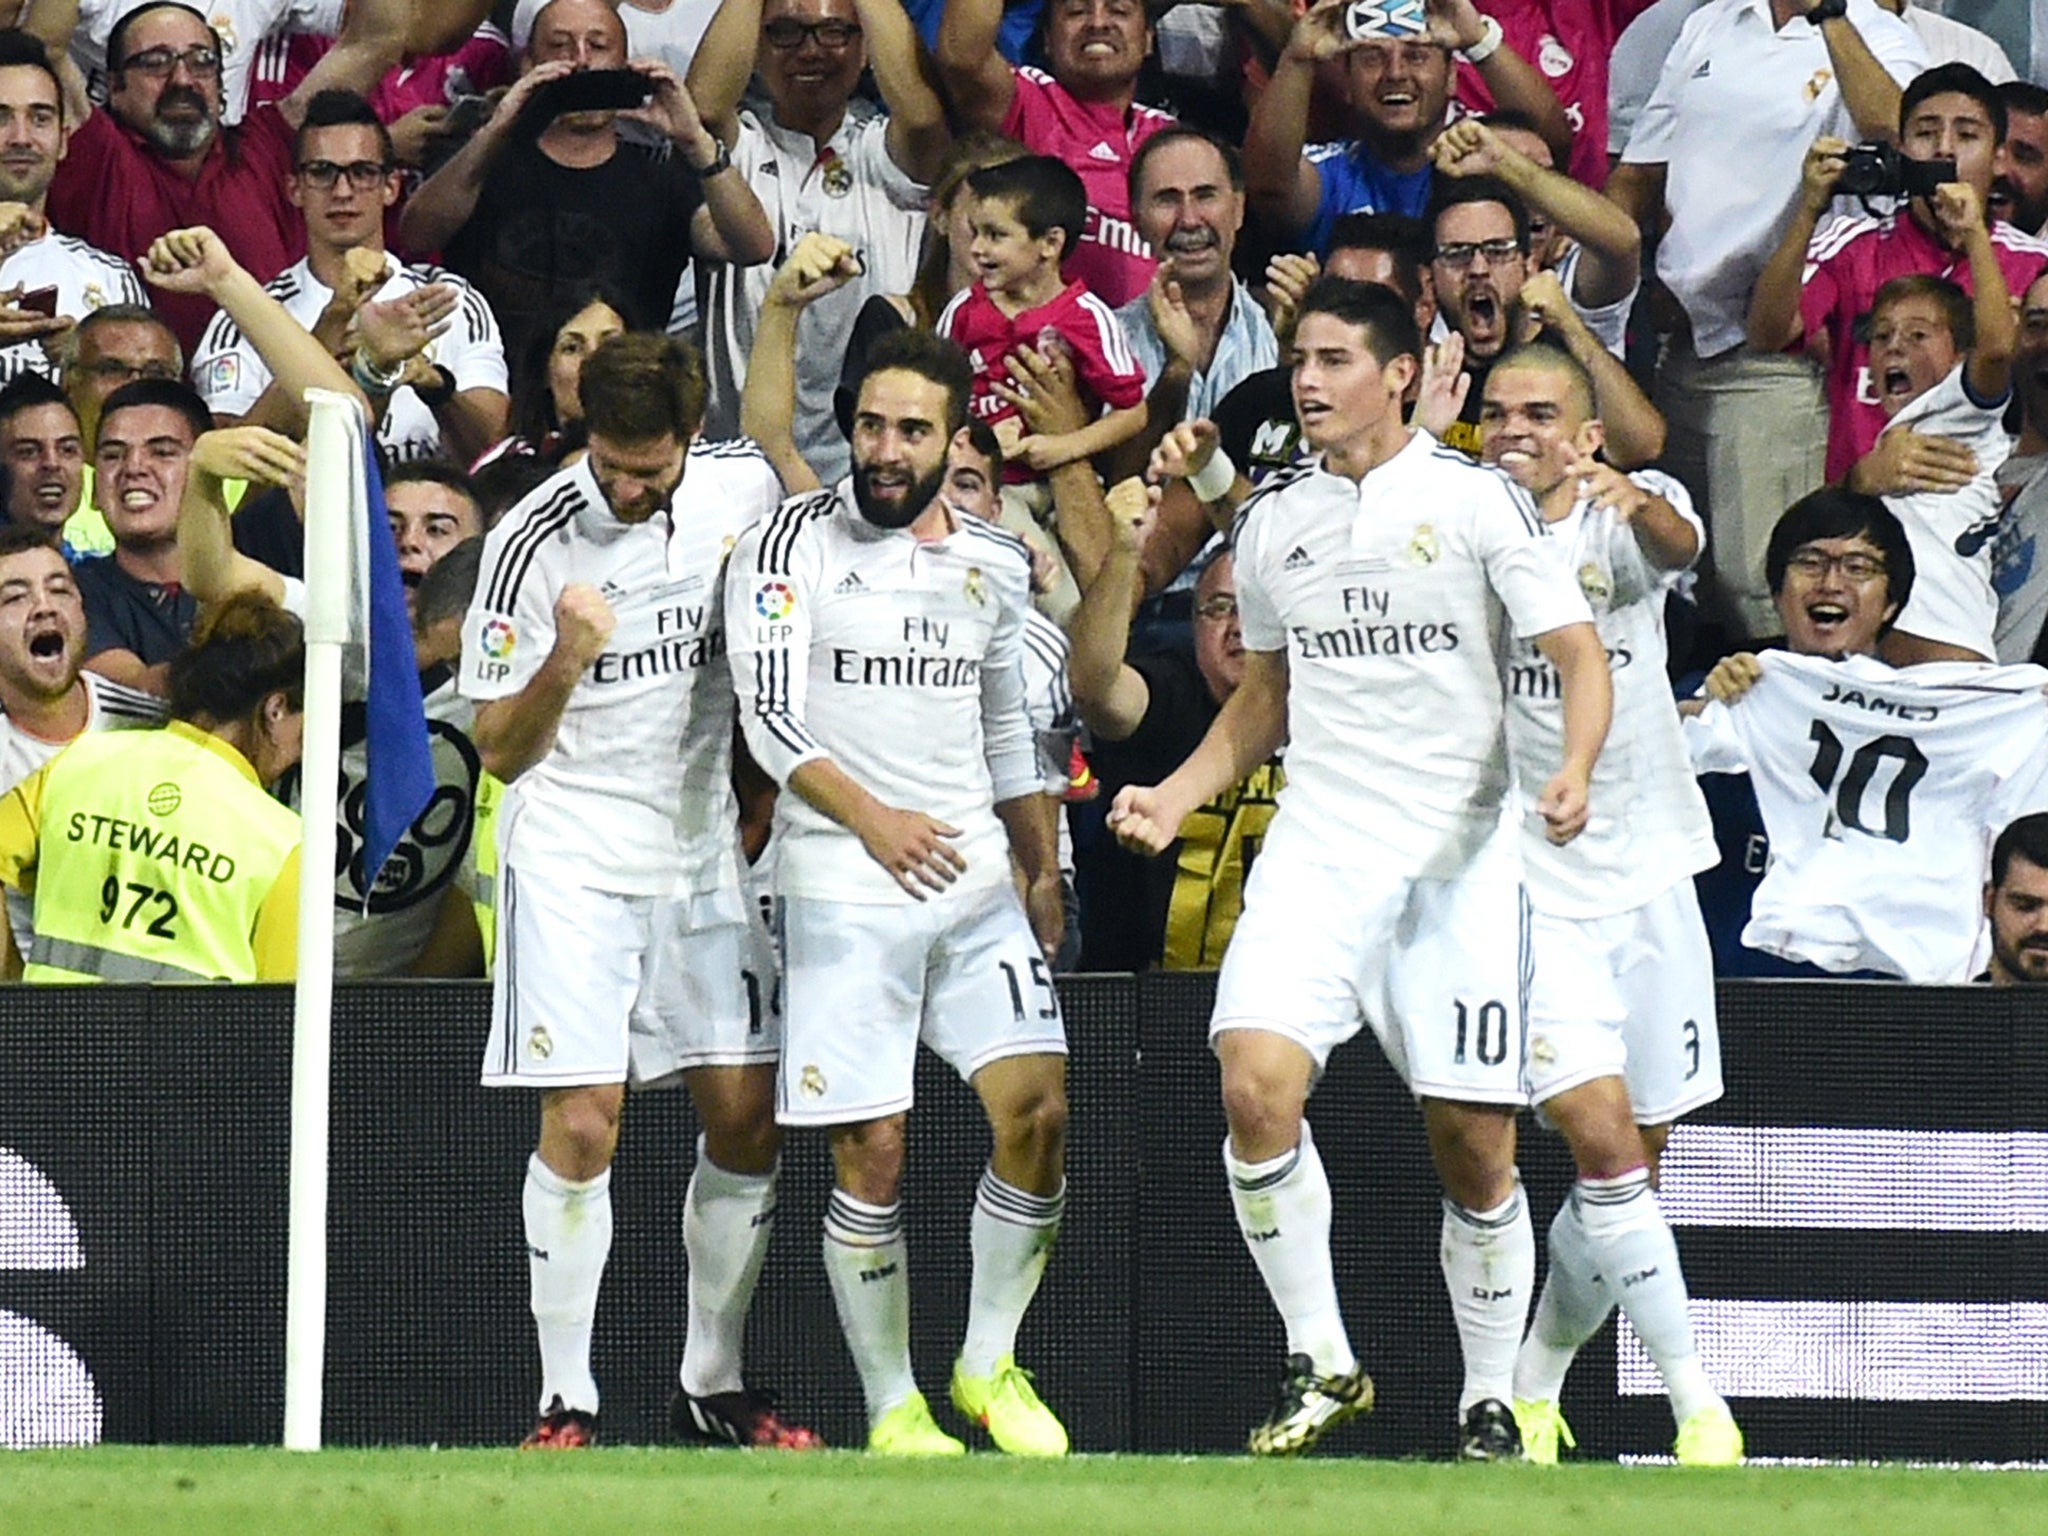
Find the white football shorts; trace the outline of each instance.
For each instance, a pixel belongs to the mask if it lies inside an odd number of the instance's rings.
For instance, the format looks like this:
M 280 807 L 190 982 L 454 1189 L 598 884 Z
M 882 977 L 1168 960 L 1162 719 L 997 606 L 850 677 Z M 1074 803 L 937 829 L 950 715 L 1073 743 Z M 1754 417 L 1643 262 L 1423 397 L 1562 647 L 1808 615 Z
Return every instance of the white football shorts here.
M 1013 887 L 1006 882 L 974 892 L 899 905 L 859 904 L 791 896 L 779 902 L 785 1042 L 778 1084 L 777 1119 L 785 1125 L 831 1125 L 863 1123 L 907 1110 L 913 1102 L 913 1068 L 920 1039 L 966 1080 L 997 1059 L 1030 1054 L 1066 1054 L 1066 1038 L 1052 976 Z
M 1530 991 L 1528 1069 L 1532 1103 L 1540 1104 L 1571 1087 L 1605 1076 L 1623 1076 L 1638 1124 L 1664 1125 L 1720 1097 L 1723 1089 L 1711 950 L 1690 877 L 1629 912 L 1594 918 L 1561 918 L 1536 912 L 1532 924 L 1535 963 Z
M 1524 1104 L 1523 1061 L 1529 913 L 1520 880 L 1515 828 L 1496 831 L 1455 879 L 1410 878 L 1363 868 L 1335 868 L 1268 852 L 1257 861 L 1247 885 L 1244 910 L 1222 962 L 1209 1038 L 1237 1029 L 1263 1029 L 1293 1040 L 1310 1053 L 1319 1072 L 1332 1050 L 1369 1022 L 1389 1061 L 1417 1097 L 1494 1104 Z
M 638 1087 L 659 1086 L 692 1067 L 773 1062 L 781 1045 L 772 974 L 761 974 L 752 952 L 746 909 L 737 890 L 686 897 L 633 896 L 589 890 L 508 867 L 501 869 L 491 1029 L 482 1070 L 483 1085 L 552 1088 L 629 1082 Z

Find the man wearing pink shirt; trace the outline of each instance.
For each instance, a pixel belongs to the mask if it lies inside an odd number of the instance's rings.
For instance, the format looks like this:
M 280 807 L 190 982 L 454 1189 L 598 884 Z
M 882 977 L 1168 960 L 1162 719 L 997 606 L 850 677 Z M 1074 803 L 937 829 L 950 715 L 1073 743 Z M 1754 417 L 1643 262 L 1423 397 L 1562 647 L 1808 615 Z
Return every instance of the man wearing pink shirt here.
M 1809 150 L 1796 213 L 1756 283 L 1747 320 L 1748 340 L 1758 349 L 1804 348 L 1823 364 L 1830 416 L 1825 474 L 1838 483 L 1874 448 L 1887 420 L 1870 377 L 1866 322 L 1877 290 L 1889 279 L 1910 274 L 1938 275 L 1971 291 L 1968 253 L 1943 239 L 1928 198 L 1918 196 L 1888 217 L 1837 218 L 1815 232 L 1828 207 L 1848 149 L 1840 140 L 1822 137 Z M 1911 160 L 1954 159 L 1957 180 L 1987 202 L 2008 120 L 1996 87 L 1969 65 L 1945 64 L 1920 74 L 1901 94 L 1900 151 Z M 1935 491 L 1968 481 L 1969 467 L 1949 464 L 1940 444 L 1915 437 L 1877 477 L 1886 483 L 1858 486 L 1875 491 Z M 1994 220 L 1989 235 L 2010 292 L 2023 294 L 2048 261 L 2048 242 Z
M 1147 138 L 1175 121 L 1169 114 L 1134 103 L 1137 76 L 1154 43 L 1143 0 L 1048 0 L 1044 19 L 1045 51 L 1051 72 L 1013 66 L 994 48 L 1003 13 L 1002 0 L 949 0 L 940 28 L 936 56 L 947 91 L 967 129 L 993 130 L 1020 142 L 1033 152 L 1061 159 L 1081 176 L 1091 204 L 1088 224 L 1064 269 L 1114 309 L 1145 291 L 1156 265 L 1149 248 L 1131 222 L 1127 172 L 1134 154 Z
M 1571 155 L 1561 169 L 1582 184 L 1598 189 L 1604 185 L 1608 169 L 1609 59 L 1618 37 L 1653 0 L 1477 0 L 1479 10 L 1499 22 L 1506 46 L 1534 66 L 1561 103 L 1572 131 Z M 1460 61 L 1456 71 L 1455 100 L 1466 112 L 1483 116 L 1497 105 L 1477 65 Z

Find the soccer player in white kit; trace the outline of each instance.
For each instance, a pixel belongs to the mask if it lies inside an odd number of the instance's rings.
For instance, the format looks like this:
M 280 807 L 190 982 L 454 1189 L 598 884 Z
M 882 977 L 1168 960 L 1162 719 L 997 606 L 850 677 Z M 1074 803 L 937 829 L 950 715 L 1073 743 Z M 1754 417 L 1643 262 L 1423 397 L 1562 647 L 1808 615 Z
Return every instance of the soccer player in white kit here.
M 508 783 L 497 819 L 500 868 L 493 1015 L 483 1083 L 542 1090 L 539 1145 L 528 1165 L 523 1205 L 542 1372 L 539 1424 L 528 1446 L 572 1449 L 594 1441 L 599 1400 L 590 1362 L 592 1324 L 613 1228 L 608 1184 L 625 1088 L 685 1076 L 705 1130 L 683 1211 L 689 1285 L 685 1352 L 673 1415 L 679 1431 L 701 1438 L 804 1449 L 817 1437 L 784 1422 L 741 1382 L 742 1329 L 772 1225 L 780 1134 L 772 1116 L 776 1021 L 753 1002 L 772 987 L 745 974 L 747 927 L 736 856 L 737 807 L 730 779 L 733 714 L 720 595 L 721 561 L 745 529 L 776 504 L 780 489 L 759 453 L 735 443 L 690 450 L 703 416 L 706 384 L 694 351 L 666 337 L 616 336 L 585 361 L 579 384 L 590 451 L 517 504 L 490 533 L 463 636 L 462 693 L 478 701 L 473 736 L 486 767 Z
M 726 579 L 727 626 L 745 736 L 755 758 L 784 787 L 776 808 L 785 1040 L 777 1108 L 782 1123 L 827 1129 L 837 1176 L 823 1231 L 825 1267 L 867 1401 L 872 1452 L 908 1455 L 959 1454 L 963 1445 L 936 1425 L 912 1375 L 900 1182 L 917 1044 L 922 1040 L 972 1083 L 989 1116 L 995 1148 L 975 1194 L 967 1333 L 951 1379 L 953 1403 L 1010 1453 L 1063 1455 L 1068 1435 L 1014 1361 L 1016 1331 L 1037 1287 L 1064 1205 L 1065 1035 L 1047 961 L 1061 935 L 1060 875 L 1026 710 L 1021 661 L 1031 566 L 1024 545 L 938 497 L 950 443 L 963 439 L 972 374 L 959 348 L 923 332 L 898 331 L 874 347 L 856 392 L 851 477 L 836 487 L 792 499 L 735 549 Z
M 1535 961 L 1529 1000 L 1527 1074 L 1532 1100 L 1570 1145 L 1579 1177 L 1549 1229 L 1547 1278 L 1515 1369 L 1515 1414 L 1529 1460 L 1553 1464 L 1570 1435 L 1558 1405 L 1564 1377 L 1577 1352 L 1619 1303 L 1668 1383 L 1682 1464 L 1725 1465 L 1741 1460 L 1741 1432 L 1698 1360 L 1675 1241 L 1653 1191 L 1653 1165 L 1674 1120 L 1722 1094 L 1711 950 L 1690 877 L 1719 855 L 1665 674 L 1664 598 L 1701 550 L 1705 532 L 1679 482 L 1650 470 L 1627 476 L 1595 458 L 1605 441 L 1590 374 L 1561 349 L 1539 343 L 1510 350 L 1487 375 L 1480 415 L 1481 455 L 1529 492 L 1593 612 L 1614 681 L 1613 721 L 1596 768 L 1587 831 L 1560 847 L 1529 817 L 1520 833 Z M 1564 753 L 1557 675 L 1532 644 L 1519 643 L 1510 663 L 1507 738 L 1518 783 L 1532 794 L 1555 773 Z
M 1507 478 L 1402 425 L 1401 400 L 1421 349 L 1410 307 L 1384 288 L 1324 277 L 1303 297 L 1292 352 L 1294 402 L 1313 461 L 1273 476 L 1243 507 L 1235 534 L 1237 592 L 1246 653 L 1246 677 L 1193 755 L 1159 786 L 1123 789 L 1110 818 L 1125 843 L 1156 854 L 1171 843 L 1185 815 L 1287 745 L 1288 783 L 1247 888 L 1245 909 L 1223 962 L 1211 1028 L 1230 1133 L 1223 1155 L 1239 1225 L 1286 1326 L 1288 1358 L 1276 1409 L 1248 1440 L 1254 1454 L 1295 1454 L 1373 1400 L 1339 1311 L 1329 1245 L 1330 1189 L 1303 1111 L 1327 1054 L 1368 1022 L 1418 1100 L 1445 1195 L 1441 1260 L 1465 1359 L 1459 1450 L 1467 1459 L 1512 1459 L 1521 1449 L 1508 1399 L 1533 1280 L 1534 1239 L 1514 1163 L 1528 951 L 1516 829 L 1508 820 L 1502 658 L 1512 632 L 1530 636 L 1561 677 L 1567 750 L 1537 803 L 1550 837 L 1568 841 L 1586 824 L 1588 784 L 1609 718 L 1610 675 L 1584 599 L 1550 548 L 1530 499 Z

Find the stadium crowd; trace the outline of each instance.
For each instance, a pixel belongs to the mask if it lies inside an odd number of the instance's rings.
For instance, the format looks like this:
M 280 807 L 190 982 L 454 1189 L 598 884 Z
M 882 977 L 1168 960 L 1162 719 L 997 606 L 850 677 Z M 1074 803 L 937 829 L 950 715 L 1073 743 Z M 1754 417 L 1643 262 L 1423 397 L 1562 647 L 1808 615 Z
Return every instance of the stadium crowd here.
M 12 971 L 38 981 L 288 977 L 297 853 L 252 786 L 294 803 L 298 653 L 277 617 L 303 609 L 306 389 L 350 395 L 374 422 L 434 753 L 437 793 L 383 869 L 362 867 L 362 714 L 345 718 L 336 956 L 343 977 L 495 975 L 486 1083 L 544 1090 L 524 1205 L 544 1380 L 534 1444 L 589 1444 L 599 1404 L 588 1356 L 624 1087 L 684 1076 L 705 1128 L 686 1202 L 690 1304 L 677 1430 L 751 1445 L 816 1443 L 742 1382 L 740 1332 L 768 1236 L 783 1128 L 825 1128 L 838 1174 L 823 1251 L 881 1452 L 954 1453 L 910 1375 L 899 1189 L 910 1059 L 921 1034 L 980 1094 L 995 1148 L 973 1200 L 974 1293 L 951 1398 L 1010 1452 L 1066 1450 L 1013 1345 L 1064 1209 L 1065 1050 L 1054 972 L 1222 968 L 1216 1018 L 1232 1200 L 1289 1337 L 1280 1400 L 1249 1446 L 1290 1455 L 1373 1401 L 1335 1302 L 1328 1187 L 1304 1110 L 1327 1052 L 1369 1022 L 1417 1095 L 1445 1192 L 1443 1263 L 1468 1370 L 1456 1413 L 1462 1455 L 1557 1459 L 1565 1369 L 1618 1304 L 1666 1378 L 1683 1462 L 1739 1460 L 1742 1436 L 1699 1362 L 1654 1173 L 1671 1122 L 1718 1095 L 1717 974 L 2048 983 L 2048 99 L 1986 35 L 1907 0 L 841 0 L 4 0 L 0 8 L 0 848 Z M 1534 1100 L 1579 1165 L 1540 1296 L 1514 1158 L 1516 1112 Z

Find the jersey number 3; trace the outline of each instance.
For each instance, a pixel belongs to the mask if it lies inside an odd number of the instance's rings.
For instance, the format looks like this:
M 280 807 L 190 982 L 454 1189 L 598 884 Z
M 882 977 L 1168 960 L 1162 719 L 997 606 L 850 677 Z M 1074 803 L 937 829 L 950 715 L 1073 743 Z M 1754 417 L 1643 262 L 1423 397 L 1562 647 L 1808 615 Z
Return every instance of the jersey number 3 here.
M 1903 735 L 1885 735 L 1864 743 L 1848 756 L 1844 772 L 1844 745 L 1826 723 L 1816 718 L 1809 734 L 1817 749 L 1809 774 L 1823 792 L 1834 794 L 1829 835 L 1843 827 L 1903 844 L 1910 836 L 1910 795 L 1928 771 L 1928 760 L 1915 741 Z M 1897 769 L 1883 795 L 1883 825 L 1874 827 L 1863 819 L 1865 795 L 1886 758 L 1894 761 Z

